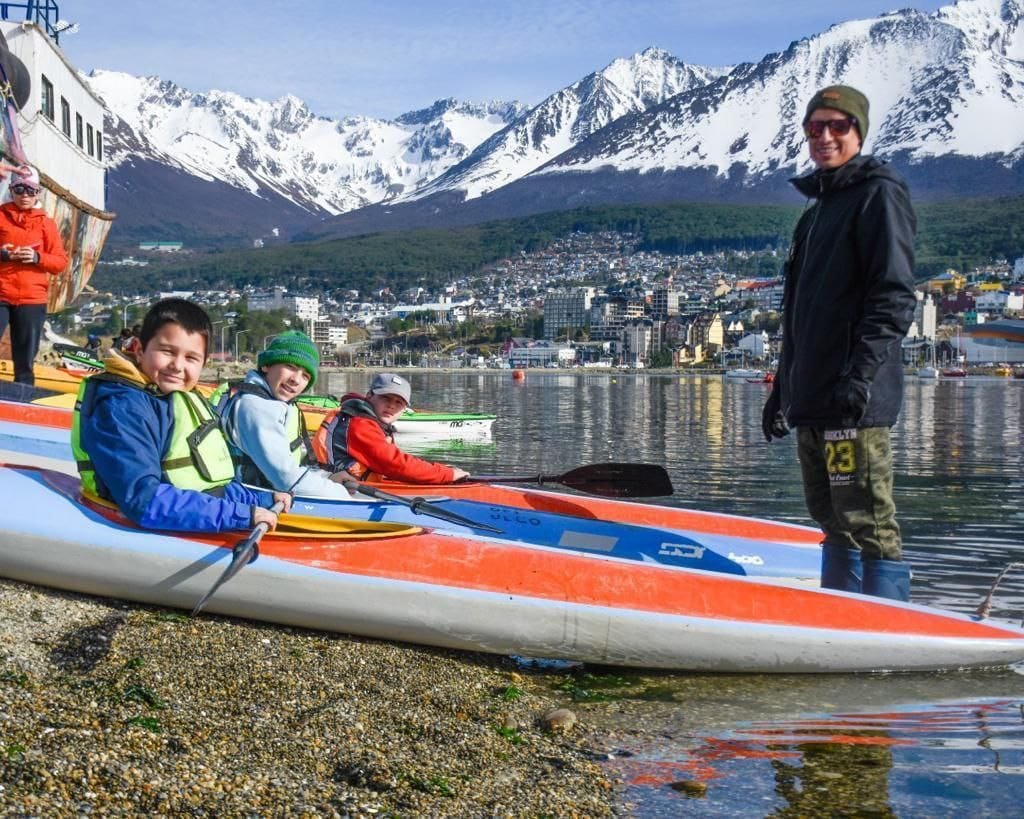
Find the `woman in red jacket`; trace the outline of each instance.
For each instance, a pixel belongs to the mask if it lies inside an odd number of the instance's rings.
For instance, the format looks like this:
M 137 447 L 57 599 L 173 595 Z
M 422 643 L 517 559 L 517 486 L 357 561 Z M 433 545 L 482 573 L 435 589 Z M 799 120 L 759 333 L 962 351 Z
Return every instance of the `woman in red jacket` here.
M 15 382 L 34 385 L 33 363 L 39 347 L 46 311 L 50 278 L 67 268 L 68 260 L 56 223 L 37 205 L 40 186 L 38 171 L 25 165 L 13 173 L 9 187 L 12 201 L 0 205 L 0 337 L 9 324 Z

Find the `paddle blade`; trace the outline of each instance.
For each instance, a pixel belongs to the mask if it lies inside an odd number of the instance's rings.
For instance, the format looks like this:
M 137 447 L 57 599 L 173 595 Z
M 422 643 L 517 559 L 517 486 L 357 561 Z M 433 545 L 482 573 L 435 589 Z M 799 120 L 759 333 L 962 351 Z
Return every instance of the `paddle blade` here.
M 638 463 L 601 463 L 576 468 L 560 476 L 543 477 L 544 481 L 557 482 L 574 489 L 592 494 L 613 497 L 633 498 L 665 496 L 673 494 L 674 490 L 668 474 L 664 468 L 658 465 Z
M 257 551 L 258 544 L 270 526 L 266 523 L 258 523 L 247 537 L 235 544 L 232 551 L 232 558 L 230 563 L 215 583 L 202 597 L 191 612 L 191 616 L 195 616 L 200 612 L 207 602 L 220 587 L 240 572 L 242 568 L 250 562 Z M 283 503 L 277 502 L 270 509 L 276 514 L 280 514 L 283 508 Z

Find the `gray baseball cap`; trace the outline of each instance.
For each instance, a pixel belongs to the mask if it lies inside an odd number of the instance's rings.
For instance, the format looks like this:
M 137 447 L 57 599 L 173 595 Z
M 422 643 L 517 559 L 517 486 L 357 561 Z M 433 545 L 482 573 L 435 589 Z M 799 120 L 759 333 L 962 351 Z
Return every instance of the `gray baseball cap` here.
M 402 397 L 407 404 L 411 403 L 411 387 L 407 380 L 396 374 L 390 373 L 378 373 L 374 378 L 371 384 L 370 393 L 378 395 L 396 395 Z

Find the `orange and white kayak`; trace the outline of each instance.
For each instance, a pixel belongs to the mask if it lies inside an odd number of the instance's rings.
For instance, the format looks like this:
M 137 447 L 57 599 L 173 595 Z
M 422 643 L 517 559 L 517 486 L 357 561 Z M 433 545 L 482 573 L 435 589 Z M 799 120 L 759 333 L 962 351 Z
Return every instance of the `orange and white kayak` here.
M 378 531 L 332 520 L 304 532 L 268 534 L 261 543 L 259 558 L 218 589 L 206 605 L 206 611 L 278 623 L 458 649 L 638 667 L 731 672 L 851 672 L 946 669 L 1005 665 L 1024 660 L 1024 630 L 916 605 L 700 571 L 482 537 L 448 534 L 395 524 L 376 524 Z M 115 512 L 81 499 L 78 481 L 65 474 L 12 465 L 0 466 L 0 489 L 8 504 L 0 526 L 0 575 L 41 585 L 191 610 L 229 563 L 235 535 L 187 536 L 139 530 Z M 345 530 L 339 538 L 324 528 L 329 525 Z

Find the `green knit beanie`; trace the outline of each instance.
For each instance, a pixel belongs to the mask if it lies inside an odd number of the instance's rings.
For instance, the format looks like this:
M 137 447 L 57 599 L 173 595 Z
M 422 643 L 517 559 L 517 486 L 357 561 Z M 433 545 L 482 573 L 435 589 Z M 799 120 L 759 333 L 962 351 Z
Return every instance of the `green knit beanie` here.
M 820 90 L 813 96 L 807 107 L 802 125 L 806 125 L 814 111 L 820 108 L 827 108 L 839 111 L 857 119 L 857 126 L 862 142 L 866 139 L 869 125 L 869 102 L 865 95 L 853 87 L 842 85 L 833 85 Z
M 303 333 L 299 331 L 287 331 L 276 336 L 265 350 L 260 353 L 257 359 L 258 368 L 280 363 L 291 364 L 302 368 L 310 375 L 310 381 L 305 390 L 311 389 L 317 380 L 320 361 L 319 353 L 314 343 Z

